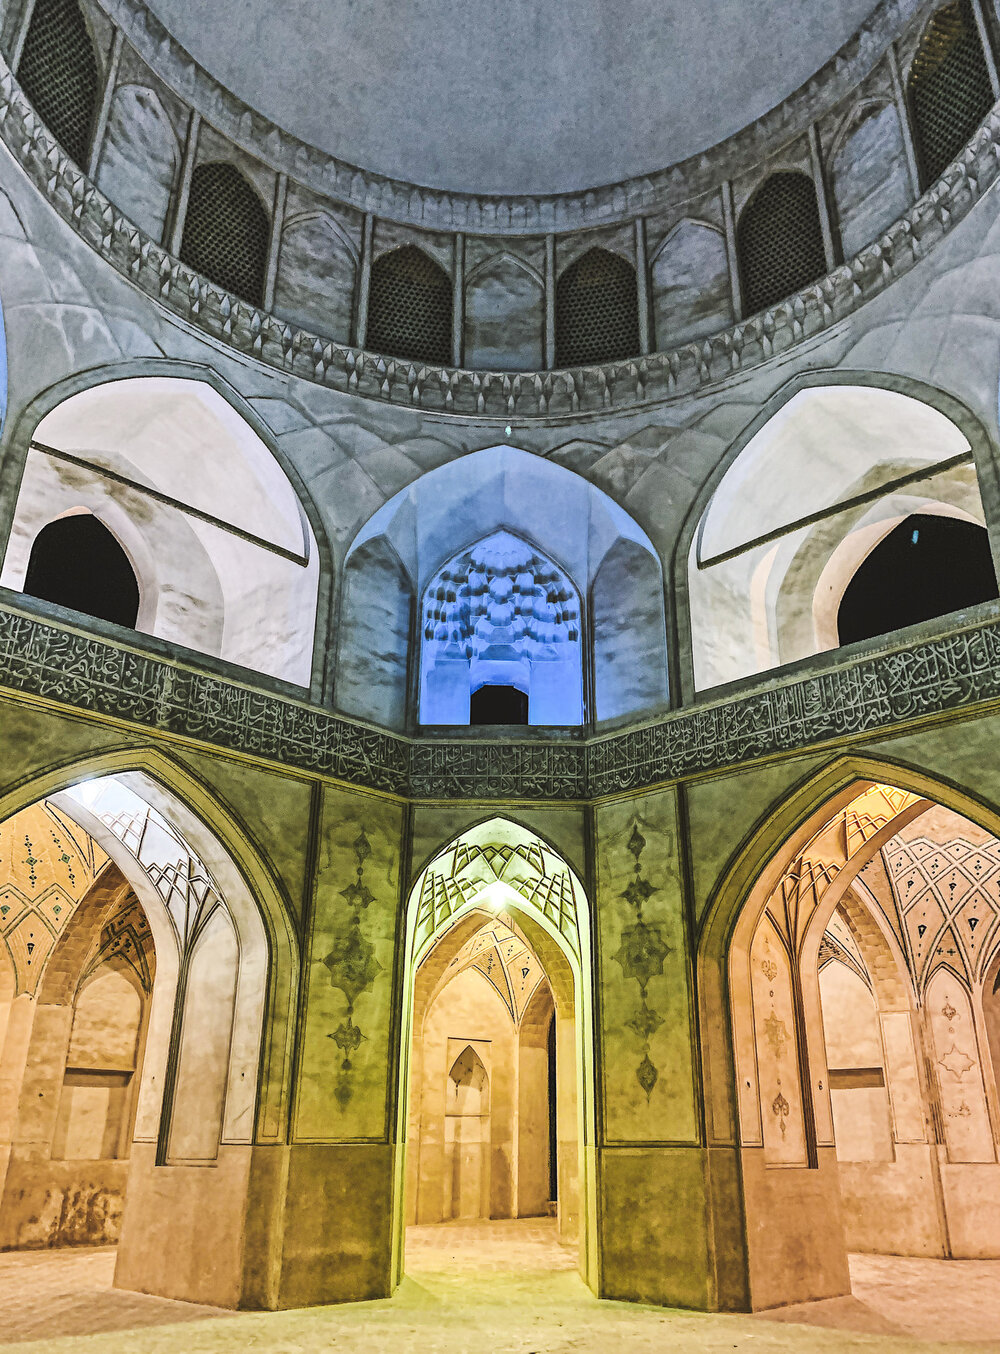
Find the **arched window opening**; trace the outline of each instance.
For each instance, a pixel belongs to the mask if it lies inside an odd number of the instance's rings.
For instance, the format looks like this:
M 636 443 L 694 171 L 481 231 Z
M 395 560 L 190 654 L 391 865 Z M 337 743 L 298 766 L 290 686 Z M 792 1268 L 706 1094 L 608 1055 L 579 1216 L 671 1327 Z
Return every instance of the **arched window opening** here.
M 270 233 L 268 216 L 257 193 L 235 166 L 221 161 L 198 165 L 193 173 L 180 250 L 180 259 L 212 282 L 255 306 L 262 306 Z
M 72 514 L 49 523 L 38 533 L 31 550 L 23 591 L 27 594 L 118 625 L 135 629 L 140 599 L 138 582 L 127 555 L 113 535 L 91 512 Z
M 636 356 L 640 350 L 637 279 L 633 266 L 618 254 L 595 246 L 568 266 L 558 278 L 556 288 L 556 366 L 565 367 L 613 361 Z
M 98 94 L 98 70 L 93 45 L 82 13 L 75 0 L 36 0 L 28 28 L 18 70 L 19 81 L 38 114 L 63 148 L 81 168 L 86 168 Z
M 446 563 L 431 580 L 424 594 L 420 716 L 423 723 L 458 724 L 579 724 L 582 720 L 582 659 L 579 596 L 564 573 L 523 540 L 506 531 L 498 531 Z
M 956 0 L 936 13 L 929 22 L 914 57 L 907 83 L 907 92 L 921 177 L 921 186 L 925 188 L 935 181 L 966 144 L 993 104 L 993 90 L 975 18 L 970 0 Z
M 998 589 L 987 532 L 983 527 L 957 518 L 914 513 L 892 530 L 866 558 L 845 589 L 838 613 L 838 632 L 842 645 L 867 639 L 996 598 Z
M 527 725 L 529 721 L 528 694 L 515 686 L 487 683 L 470 695 L 470 725 Z
M 823 236 L 814 182 L 804 173 L 783 171 L 771 175 L 754 195 L 744 210 L 737 227 L 737 251 L 742 291 L 744 312 L 748 317 L 777 303 L 823 276 L 827 270 Z
M 422 250 L 414 246 L 405 246 L 384 254 L 373 263 L 371 270 L 366 346 L 375 351 L 396 357 L 446 366 L 452 358 L 452 283 L 446 272 Z

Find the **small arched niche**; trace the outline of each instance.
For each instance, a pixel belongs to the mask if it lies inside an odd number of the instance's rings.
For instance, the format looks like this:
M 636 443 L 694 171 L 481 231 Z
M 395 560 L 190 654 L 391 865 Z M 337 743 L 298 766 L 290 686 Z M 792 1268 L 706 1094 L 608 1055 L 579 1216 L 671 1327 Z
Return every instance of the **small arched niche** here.
M 346 558 L 335 697 L 341 711 L 399 729 L 418 722 L 469 723 L 472 691 L 491 681 L 529 695 L 529 723 L 569 725 L 618 719 L 663 708 L 668 697 L 662 565 L 646 533 L 609 496 L 575 473 L 522 450 L 500 445 L 467 455 L 427 473 L 389 500 L 358 533 Z M 457 526 L 468 543 L 455 553 Z
M 941 514 L 912 513 L 891 529 L 865 558 L 843 592 L 836 617 L 840 644 L 864 640 L 996 598 L 997 583 L 987 530 L 977 523 Z
M 434 576 L 425 589 L 422 607 L 420 722 L 430 724 L 495 723 L 577 724 L 582 721 L 583 699 L 580 597 L 564 571 L 519 537 L 501 530 L 450 559 Z M 521 701 L 498 698 L 500 691 L 524 696 L 524 718 L 517 717 Z
M 111 531 L 91 512 L 84 510 L 58 518 L 42 528 L 32 543 L 23 588 L 27 594 L 127 628 L 135 628 L 140 605 L 140 589 L 133 567 L 126 553 Z
M 65 576 L 58 595 L 40 589 L 35 576 L 54 536 L 104 529 L 127 560 L 137 583 L 140 599 L 133 619 L 105 616 L 171 642 L 306 687 L 312 670 L 319 576 L 318 548 L 294 487 L 264 440 L 216 389 L 205 381 L 169 376 L 141 376 L 106 381 L 68 396 L 45 414 L 35 428 L 25 462 L 0 583 L 101 617 L 100 608 L 69 598 L 86 580 Z
M 846 383 L 811 386 L 792 395 L 746 442 L 719 481 L 701 517 L 689 555 L 689 590 L 695 682 L 702 690 L 837 647 L 842 642 L 837 626 L 838 608 L 853 575 L 884 537 L 913 514 L 952 518 L 983 529 L 985 518 L 970 436 L 952 418 L 922 398 L 876 386 Z M 909 611 L 898 610 L 893 630 L 909 622 Z M 943 612 L 932 607 L 923 619 Z

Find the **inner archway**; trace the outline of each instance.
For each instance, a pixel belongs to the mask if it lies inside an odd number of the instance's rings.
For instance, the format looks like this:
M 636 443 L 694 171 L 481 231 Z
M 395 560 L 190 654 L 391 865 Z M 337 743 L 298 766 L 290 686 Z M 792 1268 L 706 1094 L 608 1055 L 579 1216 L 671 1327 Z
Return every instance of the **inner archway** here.
M 592 1013 L 588 905 L 581 883 L 564 859 L 530 830 L 499 817 L 467 831 L 436 854 L 414 882 L 407 904 L 405 1005 L 401 1025 L 399 1120 L 394 1213 L 395 1278 L 402 1277 L 407 1228 L 418 1227 L 421 1247 L 436 1225 L 540 1219 L 592 1288 L 597 1288 L 594 1161 Z
M 1000 835 L 918 789 L 859 779 L 813 813 L 764 866 L 734 922 L 728 957 L 729 996 L 752 1306 L 756 1309 L 850 1293 L 848 1252 L 965 1259 L 1000 1255 L 1000 1230 L 992 1222 L 1000 1195 L 1000 1106 L 991 1043 L 992 989 L 1000 944 Z

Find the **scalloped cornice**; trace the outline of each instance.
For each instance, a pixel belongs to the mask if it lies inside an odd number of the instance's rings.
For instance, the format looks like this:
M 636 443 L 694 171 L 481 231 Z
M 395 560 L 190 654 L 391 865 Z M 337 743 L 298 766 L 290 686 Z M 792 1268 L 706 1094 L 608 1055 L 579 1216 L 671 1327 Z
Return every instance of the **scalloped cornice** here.
M 650 174 L 573 193 L 550 195 L 473 195 L 438 190 L 380 175 L 336 158 L 296 138 L 254 110 L 218 82 L 181 46 L 142 0 L 99 0 L 101 6 L 152 70 L 211 125 L 256 158 L 321 194 L 387 219 L 431 229 L 486 233 L 539 234 L 618 222 L 665 202 L 678 203 L 705 194 L 805 132 L 815 115 L 835 105 L 861 82 L 927 0 L 883 0 L 844 46 L 802 86 L 758 120 L 707 151 Z

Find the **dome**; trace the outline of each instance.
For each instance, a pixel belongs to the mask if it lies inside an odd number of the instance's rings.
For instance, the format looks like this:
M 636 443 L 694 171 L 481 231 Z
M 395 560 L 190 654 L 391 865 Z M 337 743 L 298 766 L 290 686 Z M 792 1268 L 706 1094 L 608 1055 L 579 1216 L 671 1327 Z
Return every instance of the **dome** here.
M 582 189 L 653 171 L 706 149 L 754 120 L 802 85 L 845 43 L 876 7 L 874 0 L 842 0 L 823 6 L 806 6 L 794 0 L 762 0 L 754 6 L 716 1 L 682 6 L 638 0 L 580 0 L 564 9 L 546 0 L 510 0 L 501 7 L 489 0 L 412 0 L 388 13 L 372 1 L 291 0 L 279 7 L 262 0 L 219 0 L 209 7 L 180 0 L 151 0 L 153 13 L 208 72 L 251 106 L 306 142 L 366 169 L 439 189 L 480 193 L 554 193 Z

